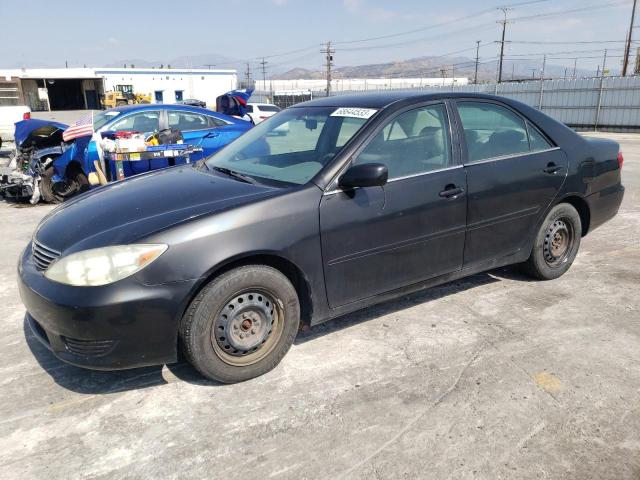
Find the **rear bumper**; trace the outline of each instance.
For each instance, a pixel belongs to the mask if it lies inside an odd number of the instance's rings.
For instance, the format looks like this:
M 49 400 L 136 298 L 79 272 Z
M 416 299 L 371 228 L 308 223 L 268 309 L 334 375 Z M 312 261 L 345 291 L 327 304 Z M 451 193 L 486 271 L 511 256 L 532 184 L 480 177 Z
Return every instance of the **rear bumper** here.
M 615 216 L 618 211 L 623 199 L 625 190 L 621 184 L 617 184 L 585 197 L 589 207 L 590 215 L 589 232 L 598 227 Z
M 82 367 L 101 370 L 124 369 L 175 362 L 177 357 L 177 337 L 179 322 L 194 282 L 180 282 L 169 284 L 149 286 L 141 284 L 131 277 L 103 287 L 72 287 L 50 281 L 33 265 L 29 246 L 20 260 L 18 281 L 21 298 L 27 310 L 26 319 L 35 335 L 55 356 L 64 361 Z

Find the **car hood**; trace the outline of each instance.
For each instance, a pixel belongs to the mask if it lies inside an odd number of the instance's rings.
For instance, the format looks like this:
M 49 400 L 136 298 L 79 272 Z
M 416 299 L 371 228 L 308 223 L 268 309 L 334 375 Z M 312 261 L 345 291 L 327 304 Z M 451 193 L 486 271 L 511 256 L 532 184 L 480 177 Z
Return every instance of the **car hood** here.
M 29 119 L 20 121 L 15 123 L 15 131 L 14 135 L 17 148 L 21 147 L 23 143 L 31 144 L 37 148 L 41 148 L 47 145 L 48 140 L 56 136 L 61 138 L 61 134 L 68 126 L 64 124 L 52 121 L 48 121 L 36 119 Z
M 194 218 L 228 209 L 260 198 L 277 194 L 281 189 L 260 185 L 249 184 L 223 175 L 186 165 L 152 172 L 101 187 L 79 196 L 75 199 L 65 203 L 45 217 L 34 234 L 36 240 L 49 248 L 64 253 L 111 245 L 131 243 L 149 235 Z

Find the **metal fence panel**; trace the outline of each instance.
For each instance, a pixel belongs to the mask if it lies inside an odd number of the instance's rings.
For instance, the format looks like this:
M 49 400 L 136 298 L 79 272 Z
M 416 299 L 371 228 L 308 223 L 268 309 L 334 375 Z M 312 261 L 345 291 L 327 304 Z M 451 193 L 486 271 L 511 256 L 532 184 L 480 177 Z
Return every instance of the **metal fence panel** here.
M 495 94 L 513 99 L 539 109 L 554 118 L 576 129 L 595 129 L 613 131 L 640 131 L 640 75 L 629 77 L 604 77 L 569 79 L 534 80 L 525 82 L 509 82 L 498 84 L 467 85 L 451 87 L 432 86 L 398 90 L 433 92 L 442 91 L 471 92 Z M 332 92 L 332 95 L 363 93 L 356 90 Z M 324 91 L 312 91 L 314 98 L 326 95 Z M 267 94 L 257 92 L 265 99 Z M 388 87 L 379 90 L 390 90 Z

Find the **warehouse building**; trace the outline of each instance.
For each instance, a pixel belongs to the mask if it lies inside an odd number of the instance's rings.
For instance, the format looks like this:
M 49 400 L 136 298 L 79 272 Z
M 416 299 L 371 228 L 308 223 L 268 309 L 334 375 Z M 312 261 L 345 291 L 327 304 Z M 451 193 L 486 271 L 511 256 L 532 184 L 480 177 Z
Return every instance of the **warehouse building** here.
M 0 70 L 0 105 L 29 105 L 33 111 L 62 110 L 99 109 L 101 96 L 106 92 L 128 86 L 133 92 L 150 96 L 152 103 L 174 103 L 185 99 L 196 98 L 206 102 L 208 106 L 214 107 L 216 97 L 237 87 L 236 70 L 133 68 L 72 68 L 50 69 L 23 69 Z

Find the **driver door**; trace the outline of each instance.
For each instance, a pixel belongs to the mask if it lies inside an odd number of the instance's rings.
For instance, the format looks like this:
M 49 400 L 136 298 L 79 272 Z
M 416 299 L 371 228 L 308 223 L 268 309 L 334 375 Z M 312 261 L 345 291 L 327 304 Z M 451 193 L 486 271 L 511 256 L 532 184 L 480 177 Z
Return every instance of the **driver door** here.
M 331 186 L 322 198 L 320 206 L 321 242 L 327 293 L 330 306 L 334 308 L 457 270 L 462 269 L 466 222 L 465 174 L 452 148 L 450 123 L 446 105 L 442 103 L 433 103 L 404 110 L 379 129 L 353 158 L 352 163 L 384 163 L 389 170 L 389 182 L 382 187 L 368 187 L 344 191 L 336 185 Z

